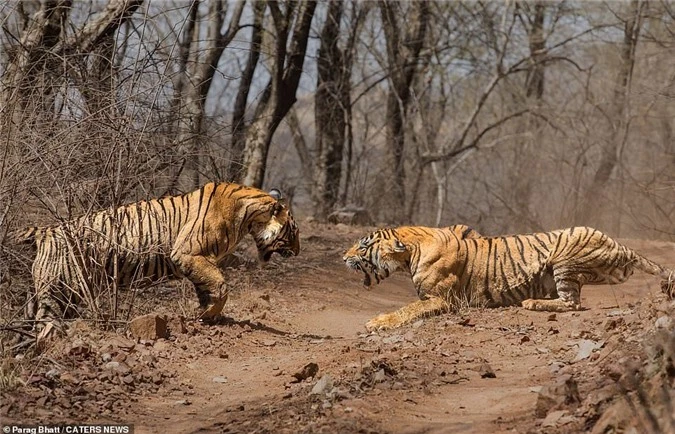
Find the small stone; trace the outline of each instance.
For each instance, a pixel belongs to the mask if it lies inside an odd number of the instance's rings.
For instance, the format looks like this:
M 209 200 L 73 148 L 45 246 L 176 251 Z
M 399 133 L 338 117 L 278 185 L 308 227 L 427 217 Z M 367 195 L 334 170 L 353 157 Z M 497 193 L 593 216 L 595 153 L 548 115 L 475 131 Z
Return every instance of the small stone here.
M 665 315 L 658 318 L 655 323 L 655 328 L 658 329 L 663 329 L 668 330 L 673 328 L 673 319 L 669 316 Z
M 167 326 L 167 321 L 165 317 L 155 314 L 149 314 L 134 318 L 129 325 L 129 329 L 132 335 L 137 339 L 154 340 L 161 338 L 165 339 L 168 337 Z
M 321 378 L 313 387 L 309 395 L 318 395 L 325 394 L 333 388 L 333 381 L 331 376 L 325 373 Z
M 218 383 L 227 383 L 227 378 L 223 376 L 215 376 L 217 377 L 213 377 L 212 381 Z
M 308 378 L 315 376 L 319 369 L 318 364 L 311 362 L 303 367 L 299 372 L 291 375 L 298 381 L 295 382 L 300 382 Z
M 566 410 L 556 410 L 558 411 L 553 411 L 548 414 L 544 419 L 541 426 L 544 427 L 552 427 L 557 426 L 557 425 L 559 421 L 567 412 Z
M 182 316 L 170 316 L 167 321 L 167 326 L 172 335 L 180 334 L 184 334 L 188 332 L 185 322 L 185 318 Z
M 575 362 L 578 361 L 583 360 L 587 358 L 597 349 L 603 348 L 605 342 L 603 341 L 598 342 L 586 339 L 583 339 L 578 342 L 579 348 L 577 355 L 574 360 Z
M 121 375 L 127 375 L 131 370 L 127 364 L 123 362 L 122 362 L 113 361 L 106 363 L 104 367 L 107 370 L 109 370 Z
M 496 378 L 496 375 L 494 371 L 491 366 L 487 363 L 483 363 L 478 367 L 478 371 L 479 373 L 481 378 Z
M 376 383 L 380 383 L 385 381 L 386 379 L 386 374 L 384 369 L 379 369 L 379 370 L 375 372 L 375 374 L 373 378 L 373 381 Z
M 105 363 L 110 362 L 112 359 L 112 357 L 110 353 L 103 353 L 101 356 L 101 360 Z

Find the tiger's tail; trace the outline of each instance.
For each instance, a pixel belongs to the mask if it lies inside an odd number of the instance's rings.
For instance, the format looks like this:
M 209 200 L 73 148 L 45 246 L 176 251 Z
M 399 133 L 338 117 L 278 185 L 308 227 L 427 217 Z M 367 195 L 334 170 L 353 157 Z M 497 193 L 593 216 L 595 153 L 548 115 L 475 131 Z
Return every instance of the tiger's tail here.
M 675 270 L 669 269 L 658 264 L 642 256 L 636 252 L 632 251 L 634 258 L 635 268 L 646 273 L 661 277 L 661 290 L 670 298 L 675 298 Z

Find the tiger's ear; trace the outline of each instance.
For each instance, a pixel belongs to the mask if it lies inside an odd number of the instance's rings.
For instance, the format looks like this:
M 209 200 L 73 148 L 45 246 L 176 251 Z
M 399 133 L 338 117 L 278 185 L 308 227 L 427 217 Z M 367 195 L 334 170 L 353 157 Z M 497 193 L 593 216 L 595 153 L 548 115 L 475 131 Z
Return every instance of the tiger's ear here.
M 283 199 L 283 196 L 280 190 L 276 188 L 274 188 L 269 191 L 269 195 L 278 201 Z
M 399 253 L 405 252 L 407 249 L 407 248 L 401 241 L 397 240 L 394 241 L 394 246 L 393 251 Z

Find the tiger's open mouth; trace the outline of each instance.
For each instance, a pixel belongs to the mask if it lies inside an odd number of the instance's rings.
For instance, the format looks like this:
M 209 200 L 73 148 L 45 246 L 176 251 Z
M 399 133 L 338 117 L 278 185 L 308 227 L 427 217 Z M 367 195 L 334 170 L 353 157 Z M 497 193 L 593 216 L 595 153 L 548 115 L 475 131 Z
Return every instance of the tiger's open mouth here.
M 363 285 L 367 288 L 372 287 L 372 280 L 373 274 L 379 284 L 380 279 L 378 277 L 376 273 L 372 273 L 367 270 L 358 258 L 348 257 L 350 258 L 345 258 L 345 262 L 348 268 L 349 268 L 356 272 L 362 272 L 364 276 Z
M 271 258 L 274 253 L 278 253 L 280 255 L 284 258 L 288 258 L 293 256 L 297 256 L 297 252 L 290 248 L 281 248 L 274 250 L 270 250 L 264 253 L 262 257 L 262 258 L 264 262 L 268 262 Z

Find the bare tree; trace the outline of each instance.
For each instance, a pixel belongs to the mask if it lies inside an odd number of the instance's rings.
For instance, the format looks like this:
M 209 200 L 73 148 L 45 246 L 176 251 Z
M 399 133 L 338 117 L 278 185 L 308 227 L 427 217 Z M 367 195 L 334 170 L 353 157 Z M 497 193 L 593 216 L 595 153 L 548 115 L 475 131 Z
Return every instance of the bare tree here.
M 317 88 L 315 96 L 316 154 L 313 171 L 312 197 L 316 216 L 323 220 L 339 201 L 344 149 L 351 122 L 350 118 L 351 108 L 351 87 L 350 83 L 354 52 L 360 26 L 368 10 L 366 6 L 352 5 L 351 26 L 344 48 L 340 48 L 340 27 L 344 5 L 342 0 L 329 2 L 327 16 L 320 35 L 321 42 L 317 62 Z M 350 185 L 348 179 L 344 186 Z
M 2 90 L 0 96 L 3 124 L 7 127 L 7 121 L 19 125 L 25 113 L 31 113 L 35 110 L 53 118 L 54 103 L 60 84 L 73 73 L 68 63 L 74 59 L 81 61 L 98 49 L 110 43 L 110 37 L 136 10 L 142 4 L 142 0 L 110 0 L 105 9 L 76 33 L 66 35 L 65 31 L 66 21 L 71 8 L 71 0 L 43 0 L 39 9 L 27 22 L 17 43 L 12 48 L 12 56 L 2 78 Z M 92 68 L 100 73 L 100 67 Z M 19 12 L 24 13 L 22 5 Z
M 387 69 L 390 86 L 387 96 L 386 123 L 386 138 L 389 148 L 388 162 L 392 172 L 387 181 L 393 186 L 390 219 L 399 220 L 402 216 L 399 210 L 404 209 L 406 201 L 405 194 L 406 179 L 404 161 L 405 136 L 404 132 L 405 118 L 411 95 L 410 88 L 417 70 L 429 20 L 429 4 L 425 2 L 415 2 L 410 5 L 411 11 L 404 15 L 401 3 L 386 0 L 379 3 L 387 50 Z
M 623 23 L 623 39 L 620 50 L 620 63 L 614 80 L 613 98 L 605 113 L 610 126 L 610 134 L 601 147 L 601 158 L 592 180 L 585 193 L 583 203 L 590 203 L 602 197 L 608 182 L 619 166 L 622 151 L 628 138 L 628 130 L 630 126 L 630 96 L 634 66 L 636 62 L 636 50 L 642 25 L 645 3 L 641 0 L 632 0 L 626 17 Z M 585 206 L 579 206 L 577 219 L 583 224 L 590 220 L 590 216 L 596 211 L 593 207 Z M 620 230 L 620 223 L 614 218 L 612 231 L 617 234 Z
M 296 100 L 296 92 L 302 72 L 312 19 L 317 2 L 310 0 L 299 2 L 289 1 L 280 4 L 274 1 L 268 3 L 275 31 L 274 63 L 269 81 L 265 88 L 256 108 L 253 121 L 246 126 L 246 139 L 242 166 L 245 170 L 239 181 L 247 185 L 261 186 L 264 180 L 267 156 L 273 135 L 282 120 Z M 290 37 L 290 48 L 288 45 Z
M 228 46 L 239 30 L 239 24 L 245 4 L 243 0 L 238 1 L 235 6 L 226 32 L 221 32 L 228 10 L 229 3 L 221 0 L 215 0 L 208 3 L 208 13 L 195 24 L 193 13 L 189 14 L 190 24 L 188 28 L 191 32 L 187 53 L 187 67 L 185 71 L 186 77 L 179 81 L 181 87 L 177 90 L 180 96 L 177 122 L 179 122 L 177 143 L 182 160 L 182 165 L 179 175 L 178 183 L 180 191 L 189 191 L 199 185 L 199 158 L 200 138 L 202 133 L 204 114 L 204 106 L 212 81 L 215 72 L 224 49 Z M 195 0 L 190 7 L 195 11 L 199 8 L 200 1 Z M 206 38 L 202 36 L 203 27 L 205 27 Z
M 245 117 L 248 99 L 261 52 L 262 47 L 264 14 L 267 6 L 266 1 L 262 0 L 254 0 L 253 17 L 253 22 L 248 54 L 245 68 L 241 76 L 232 114 L 230 161 L 228 169 L 228 176 L 232 179 L 239 179 L 244 171 L 242 166 L 246 137 L 246 121 Z

